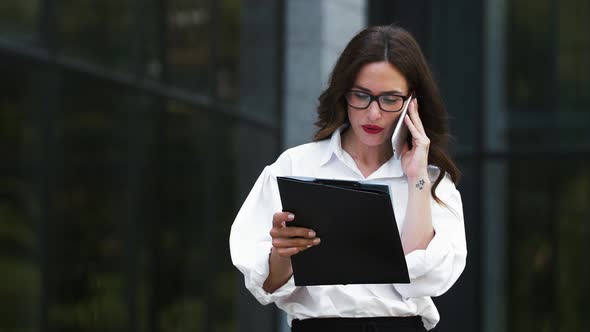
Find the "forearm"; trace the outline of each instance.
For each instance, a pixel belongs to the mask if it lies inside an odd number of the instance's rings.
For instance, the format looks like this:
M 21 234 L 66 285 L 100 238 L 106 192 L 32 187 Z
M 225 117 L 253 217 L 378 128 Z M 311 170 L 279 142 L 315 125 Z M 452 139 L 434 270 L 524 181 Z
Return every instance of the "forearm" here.
M 427 175 L 423 176 L 413 177 L 408 178 L 408 200 L 405 219 L 402 231 L 402 245 L 404 250 L 404 254 L 408 254 L 415 250 L 422 249 L 426 249 L 428 245 L 434 236 L 434 229 L 432 223 L 432 215 L 430 203 L 430 191 L 432 185 Z
M 269 259 L 269 274 L 263 285 L 263 289 L 268 293 L 272 293 L 285 284 L 290 278 L 293 272 L 292 271 L 291 259 L 282 257 L 277 253 L 275 248 L 273 246 Z

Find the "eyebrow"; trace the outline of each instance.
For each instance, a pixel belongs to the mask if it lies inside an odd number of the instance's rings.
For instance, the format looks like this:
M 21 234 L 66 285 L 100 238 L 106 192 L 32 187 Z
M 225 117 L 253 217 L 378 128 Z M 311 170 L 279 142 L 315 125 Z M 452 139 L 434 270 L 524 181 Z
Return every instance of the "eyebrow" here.
M 392 90 L 388 91 L 384 91 L 380 93 L 382 94 L 395 94 L 404 95 L 404 93 L 399 90 Z M 353 84 L 353 88 L 358 88 L 356 89 L 362 90 L 371 93 L 373 92 L 371 90 L 355 84 L 354 86 Z

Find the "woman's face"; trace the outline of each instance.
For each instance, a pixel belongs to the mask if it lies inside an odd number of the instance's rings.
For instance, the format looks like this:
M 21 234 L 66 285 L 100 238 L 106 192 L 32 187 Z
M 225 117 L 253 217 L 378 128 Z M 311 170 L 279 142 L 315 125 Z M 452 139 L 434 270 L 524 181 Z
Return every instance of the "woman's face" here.
M 375 99 L 366 109 L 360 109 L 354 108 L 349 105 L 347 111 L 352 133 L 351 137 L 355 144 L 361 144 L 367 147 L 381 147 L 385 144 L 389 150 L 391 146 L 390 140 L 393 133 L 394 127 L 401 112 L 386 112 L 381 110 Z M 386 94 L 390 95 L 405 96 L 409 94 L 407 81 L 401 73 L 392 65 L 387 61 L 365 64 L 359 72 L 351 90 L 365 92 L 374 96 Z

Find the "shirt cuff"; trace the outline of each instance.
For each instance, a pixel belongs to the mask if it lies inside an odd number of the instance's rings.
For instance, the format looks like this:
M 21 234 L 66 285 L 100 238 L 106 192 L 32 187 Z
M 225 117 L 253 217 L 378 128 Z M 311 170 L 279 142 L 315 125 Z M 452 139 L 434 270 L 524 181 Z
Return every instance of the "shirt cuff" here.
M 248 288 L 261 304 L 265 305 L 274 302 L 291 294 L 295 289 L 294 279 L 293 276 L 282 286 L 272 293 L 269 293 L 264 290 L 262 286 L 268 277 L 269 273 L 269 255 L 260 255 L 255 265 L 254 269 L 252 269 L 249 280 L 246 280 L 246 287 Z M 271 249 L 265 248 L 265 252 L 270 252 Z
M 405 256 L 407 266 L 410 280 L 414 280 L 426 274 L 441 263 L 450 251 L 450 245 L 439 233 L 435 233 L 434 237 L 430 242 L 426 249 L 416 250 Z

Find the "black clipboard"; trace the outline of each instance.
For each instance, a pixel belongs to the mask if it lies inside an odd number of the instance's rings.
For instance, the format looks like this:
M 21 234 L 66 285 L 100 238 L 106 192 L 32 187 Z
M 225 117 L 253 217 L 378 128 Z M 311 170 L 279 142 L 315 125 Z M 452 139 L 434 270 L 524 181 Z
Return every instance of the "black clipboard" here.
M 387 185 L 371 184 L 345 180 L 315 179 L 307 179 L 292 177 L 277 177 L 283 210 L 294 213 L 296 218 L 286 225 L 304 227 L 314 230 L 321 241 L 320 243 L 291 257 L 295 284 L 301 286 L 352 284 L 377 284 L 410 283 L 405 259 Z

